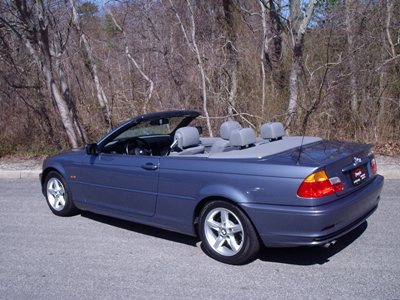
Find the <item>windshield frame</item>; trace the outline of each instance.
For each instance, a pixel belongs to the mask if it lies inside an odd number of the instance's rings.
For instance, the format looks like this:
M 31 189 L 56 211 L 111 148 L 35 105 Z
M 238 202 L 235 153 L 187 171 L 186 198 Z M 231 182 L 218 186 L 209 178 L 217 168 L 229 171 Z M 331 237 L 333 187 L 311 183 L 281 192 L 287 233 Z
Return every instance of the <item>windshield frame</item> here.
M 128 130 L 133 129 L 137 126 L 141 124 L 146 123 L 150 124 L 152 122 L 157 123 L 158 120 L 162 120 L 161 124 L 167 122 L 164 120 L 168 119 L 168 123 L 171 118 L 179 118 L 182 120 L 178 123 L 175 128 L 171 128 L 170 132 L 166 134 L 159 134 L 162 135 L 168 135 L 173 136 L 178 128 L 187 126 L 193 120 L 201 114 L 197 111 L 189 110 L 174 110 L 172 111 L 168 111 L 153 113 L 148 114 L 136 117 L 122 124 L 110 132 L 98 141 L 97 145 L 100 150 L 106 145 L 114 140 L 122 134 Z M 151 134 L 149 135 L 139 135 L 135 137 L 155 135 Z M 128 138 L 134 138 L 134 136 L 129 136 Z

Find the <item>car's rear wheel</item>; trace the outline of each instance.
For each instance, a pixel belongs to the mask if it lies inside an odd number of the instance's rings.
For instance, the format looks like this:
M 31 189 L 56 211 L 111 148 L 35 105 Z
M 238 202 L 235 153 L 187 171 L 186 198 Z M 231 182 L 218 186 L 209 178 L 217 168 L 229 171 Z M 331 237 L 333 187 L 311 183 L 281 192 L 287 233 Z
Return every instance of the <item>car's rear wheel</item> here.
M 204 206 L 200 214 L 200 226 L 199 234 L 202 241 L 203 248 L 208 255 L 221 262 L 231 264 L 242 264 L 250 262 L 259 251 L 260 246 L 257 234 L 252 224 L 246 215 L 237 206 L 225 201 L 213 201 Z
M 52 212 L 56 215 L 61 216 L 68 216 L 75 215 L 78 211 L 73 202 L 69 188 L 64 178 L 57 172 L 51 171 L 46 177 L 44 184 L 45 192 L 47 203 Z

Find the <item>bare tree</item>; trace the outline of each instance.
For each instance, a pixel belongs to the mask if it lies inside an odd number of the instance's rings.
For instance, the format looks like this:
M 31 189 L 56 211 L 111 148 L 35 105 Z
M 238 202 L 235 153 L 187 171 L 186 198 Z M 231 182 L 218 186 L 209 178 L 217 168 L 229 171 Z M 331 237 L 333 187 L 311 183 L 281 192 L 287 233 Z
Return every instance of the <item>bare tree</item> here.
M 300 61 L 303 54 L 304 36 L 307 28 L 312 16 L 317 0 L 310 0 L 307 5 L 305 16 L 301 9 L 301 0 L 290 0 L 290 33 L 292 38 L 293 50 L 291 67 L 289 81 L 289 101 L 285 123 L 287 129 L 290 125 L 296 112 L 298 101 L 298 79 L 300 68 Z
M 0 118 L 0 145 L 18 145 L 18 150 L 28 146 L 27 139 L 37 149 L 51 149 L 63 147 L 68 143 L 74 147 L 87 139 L 96 139 L 110 128 L 104 117 L 109 113 L 115 123 L 146 111 L 190 107 L 202 110 L 210 133 L 217 121 L 229 118 L 240 118 L 246 124 L 253 126 L 269 119 L 278 120 L 285 118 L 287 129 L 298 135 L 305 132 L 323 137 L 373 142 L 397 142 L 400 130 L 399 87 L 400 53 L 400 3 L 396 0 L 362 1 L 318 1 L 286 0 L 238 0 L 204 1 L 182 0 L 152 1 L 145 0 L 125 1 L 113 1 L 98 14 L 96 4 L 74 0 L 0 0 Z M 99 110 L 103 92 L 111 111 L 93 114 L 93 110 Z M 4 148 L 0 146 L 0 156 Z
M 238 57 L 238 51 L 236 48 L 236 42 L 238 31 L 238 24 L 240 21 L 240 15 L 238 14 L 238 10 L 236 2 L 232 0 L 223 0 L 223 6 L 226 25 L 225 33 L 226 37 L 225 49 L 227 57 L 228 62 L 226 67 L 227 77 L 228 85 L 227 83 L 228 95 L 228 115 L 232 118 L 235 111 L 237 92 L 237 76 L 239 60 Z
M 83 49 L 88 63 L 87 65 L 90 71 L 93 80 L 95 84 L 96 92 L 97 99 L 103 114 L 104 120 L 111 129 L 112 123 L 110 109 L 107 98 L 102 85 L 99 78 L 97 65 L 94 58 L 92 48 L 86 35 L 82 28 L 80 18 L 78 13 L 75 0 L 69 0 L 71 6 L 72 12 L 72 20 L 75 28 L 80 38 L 80 40 L 83 45 Z
M 263 44 L 264 48 L 265 63 L 267 64 L 270 69 L 274 71 L 278 69 L 282 58 L 282 34 L 283 32 L 282 17 L 280 13 L 280 1 L 270 0 L 258 0 L 261 6 L 263 22 L 264 42 Z M 275 80 L 280 82 L 280 77 Z
M 262 97 L 261 106 L 261 116 L 265 116 L 266 94 L 266 73 L 265 66 L 267 57 L 266 56 L 266 48 L 268 44 L 269 40 L 268 41 L 267 26 L 267 19 L 266 15 L 267 13 L 266 4 L 261 1 L 259 1 L 261 8 L 261 12 L 262 24 L 263 34 L 261 52 L 260 56 L 261 78 L 262 76 L 261 83 L 261 90 L 262 94 L 261 99 Z
M 171 40 L 167 33 L 168 32 L 163 24 L 157 20 L 157 15 L 155 17 L 146 12 L 143 12 L 142 15 L 146 20 L 150 29 L 151 34 L 159 45 L 159 49 L 156 49 L 157 54 L 161 52 L 167 70 L 166 74 L 168 74 L 167 76 L 173 83 L 180 100 L 185 98 L 184 92 L 182 88 L 183 83 L 181 79 L 181 75 L 175 69 L 173 53 L 173 45 L 171 45 L 170 40 Z M 164 22 L 168 24 L 168 19 Z
M 400 56 L 397 54 L 395 44 L 392 37 L 391 30 L 391 25 L 393 13 L 393 7 L 394 1 L 390 0 L 384 0 L 385 12 L 385 21 L 384 25 L 385 29 L 381 34 L 381 43 L 388 51 L 381 51 L 380 55 L 381 57 L 381 62 L 380 66 L 375 70 L 379 72 L 379 109 L 377 119 L 378 126 L 375 127 L 381 128 L 381 131 L 384 131 L 382 127 L 387 121 L 385 116 L 390 115 L 386 99 L 386 91 L 389 85 L 388 78 L 388 69 L 390 66 L 390 62 L 394 62 L 396 59 L 400 59 Z
M 124 30 L 117 21 L 114 16 L 110 9 L 107 10 L 107 11 L 113 22 L 118 31 L 122 33 L 124 39 L 124 43 L 125 53 L 128 58 L 133 65 L 148 84 L 146 88 L 145 99 L 143 106 L 143 112 L 146 113 L 147 111 L 148 105 L 152 96 L 154 88 L 154 83 L 149 77 L 142 69 L 139 65 L 135 58 L 133 57 L 131 53 L 128 45 L 128 41 L 126 33 Z
M 70 144 L 74 148 L 78 147 L 79 141 L 77 133 L 74 129 L 74 123 L 79 121 L 73 117 L 73 113 L 69 108 L 68 103 L 62 92 L 62 85 L 66 86 L 65 78 L 57 76 L 57 71 L 54 62 L 54 58 L 62 56 L 66 44 L 56 38 L 62 35 L 58 31 L 56 21 L 52 18 L 52 14 L 48 9 L 47 5 L 41 0 L 37 0 L 32 4 L 25 1 L 16 1 L 15 5 L 10 3 L 9 7 L 10 13 L 10 21 L 0 17 L 0 21 L 12 31 L 25 46 L 44 78 L 48 90 L 57 107 L 59 114 Z M 80 134 L 79 138 L 84 142 L 84 136 Z
M 391 34 L 390 29 L 393 12 L 394 1 L 392 0 L 385 0 L 386 4 L 386 15 L 385 30 L 387 38 L 387 41 L 390 47 L 390 50 L 391 58 L 395 58 L 397 55 L 394 42 Z M 400 39 L 397 43 L 398 44 L 400 43 Z
M 351 94 L 350 107 L 353 113 L 357 112 L 358 108 L 357 82 L 356 77 L 357 76 L 356 71 L 355 46 L 354 40 L 355 34 L 355 26 L 353 25 L 353 21 L 355 18 L 355 13 L 356 9 L 355 6 L 355 1 L 351 0 L 345 0 L 346 27 L 347 47 L 349 59 L 350 77 L 350 92 Z
M 209 115 L 208 111 L 206 79 L 206 76 L 200 51 L 197 45 L 196 38 L 196 27 L 192 5 L 189 0 L 186 0 L 188 8 L 191 27 L 191 38 L 189 38 L 189 35 L 174 4 L 173 4 L 172 0 L 169 1 L 177 19 L 185 39 L 190 50 L 194 53 L 196 57 L 197 63 L 201 77 L 201 86 L 202 94 L 203 112 L 206 120 L 208 132 L 212 138 L 213 134 Z

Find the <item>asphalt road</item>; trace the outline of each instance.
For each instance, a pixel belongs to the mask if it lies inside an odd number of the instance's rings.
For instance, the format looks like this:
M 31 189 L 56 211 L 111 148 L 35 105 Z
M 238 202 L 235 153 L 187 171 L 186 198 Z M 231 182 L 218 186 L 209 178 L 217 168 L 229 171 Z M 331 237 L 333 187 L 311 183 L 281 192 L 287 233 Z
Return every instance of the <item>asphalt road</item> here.
M 313 248 L 264 249 L 257 260 L 245 266 L 230 266 L 216 262 L 203 253 L 197 239 L 148 227 L 91 214 L 85 214 L 67 218 L 57 217 L 50 212 L 40 191 L 38 179 L 20 179 L 8 180 L 0 179 L 0 299 L 186 299 L 194 297 L 203 299 L 400 299 L 400 180 L 386 180 L 380 206 L 374 215 L 356 230 L 338 241 L 334 248 Z

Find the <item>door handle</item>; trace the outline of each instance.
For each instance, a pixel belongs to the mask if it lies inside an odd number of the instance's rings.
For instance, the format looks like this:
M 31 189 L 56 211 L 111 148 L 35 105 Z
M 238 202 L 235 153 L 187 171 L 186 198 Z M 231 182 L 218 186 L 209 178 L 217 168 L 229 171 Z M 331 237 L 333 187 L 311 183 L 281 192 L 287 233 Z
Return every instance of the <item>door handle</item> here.
M 158 165 L 151 163 L 147 163 L 141 166 L 141 167 L 146 170 L 156 170 L 158 169 Z

